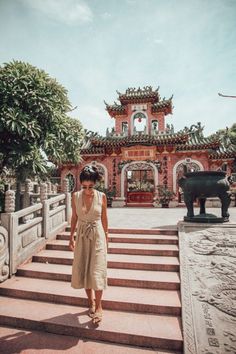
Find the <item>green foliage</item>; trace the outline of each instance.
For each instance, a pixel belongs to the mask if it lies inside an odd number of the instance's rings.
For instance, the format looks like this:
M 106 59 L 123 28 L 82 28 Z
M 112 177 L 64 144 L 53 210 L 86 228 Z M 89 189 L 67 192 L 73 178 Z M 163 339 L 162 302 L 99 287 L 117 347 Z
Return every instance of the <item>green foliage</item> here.
M 231 128 L 221 129 L 216 132 L 216 136 L 220 141 L 222 145 L 226 148 L 228 148 L 231 144 L 236 145 L 236 123 L 234 123 Z
M 232 144 L 236 145 L 236 123 L 234 123 L 230 129 L 229 136 Z
M 116 189 L 115 188 L 111 189 L 111 188 L 108 189 L 104 187 L 100 186 L 96 187 L 96 189 L 104 193 L 105 193 L 106 196 L 108 200 L 111 199 L 111 200 L 115 197 L 116 193 Z
M 18 61 L 14 61 L 0 66 L 0 165 L 1 171 L 5 168 L 13 168 L 20 180 L 26 176 L 29 177 L 38 174 L 42 175 L 47 173 L 47 162 L 49 160 L 56 164 L 60 164 L 67 161 L 74 163 L 79 162 L 79 148 L 83 134 L 81 124 L 78 120 L 70 118 L 66 114 L 71 108 L 66 89 L 62 86 L 45 72 L 27 63 Z
M 163 185 L 159 185 L 157 186 L 158 196 L 158 202 L 161 204 L 169 204 L 170 201 L 174 198 L 175 194 L 173 191 L 169 190 L 167 186 Z

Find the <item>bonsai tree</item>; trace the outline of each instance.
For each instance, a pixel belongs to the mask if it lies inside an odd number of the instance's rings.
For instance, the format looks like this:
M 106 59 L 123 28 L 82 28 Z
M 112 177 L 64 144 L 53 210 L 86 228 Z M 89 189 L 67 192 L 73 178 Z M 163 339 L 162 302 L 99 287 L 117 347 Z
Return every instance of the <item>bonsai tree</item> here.
M 74 163 L 79 162 L 80 156 L 80 146 L 83 135 L 82 127 L 80 122 L 67 116 L 67 112 L 71 111 L 71 105 L 68 99 L 66 89 L 44 71 L 37 68 L 27 63 L 18 61 L 14 61 L 0 66 L 0 175 L 5 168 L 13 170 L 16 177 L 17 185 L 27 177 L 38 176 L 42 178 L 47 175 L 48 165 L 49 161 L 57 165 L 67 161 Z
M 175 194 L 172 190 L 168 189 L 169 188 L 165 185 L 159 185 L 157 186 L 158 196 L 157 198 L 159 203 L 160 205 L 161 203 L 162 207 L 167 207 L 169 206 L 169 202 L 174 199 Z

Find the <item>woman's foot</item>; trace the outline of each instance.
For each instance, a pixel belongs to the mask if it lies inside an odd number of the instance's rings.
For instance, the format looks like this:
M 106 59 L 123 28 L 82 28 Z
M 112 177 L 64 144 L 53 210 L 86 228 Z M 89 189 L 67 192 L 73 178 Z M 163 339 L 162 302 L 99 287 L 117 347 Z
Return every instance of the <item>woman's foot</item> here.
M 94 313 L 94 314 L 92 318 L 92 320 L 93 324 L 98 325 L 102 320 L 102 309 L 98 310 Z
M 89 304 L 89 309 L 88 313 L 89 317 L 93 318 L 93 317 L 95 313 L 96 308 L 95 301 L 96 300 L 92 300 Z

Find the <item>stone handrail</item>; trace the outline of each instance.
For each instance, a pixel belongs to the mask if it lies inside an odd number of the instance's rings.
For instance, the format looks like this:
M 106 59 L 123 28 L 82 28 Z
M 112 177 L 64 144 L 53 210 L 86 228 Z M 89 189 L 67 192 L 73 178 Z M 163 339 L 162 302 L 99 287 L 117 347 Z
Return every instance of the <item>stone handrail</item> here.
M 42 202 L 33 205 L 16 212 L 6 208 L 7 212 L 1 214 L 0 239 L 0 282 L 5 280 L 10 276 L 16 273 L 17 267 L 24 262 L 30 259 L 34 253 L 45 246 L 47 240 L 55 238 L 58 232 L 64 230 L 68 223 L 70 216 L 70 202 L 71 198 L 70 194 L 66 191 L 64 193 L 48 199 L 41 198 Z M 15 197 L 11 192 L 11 198 Z

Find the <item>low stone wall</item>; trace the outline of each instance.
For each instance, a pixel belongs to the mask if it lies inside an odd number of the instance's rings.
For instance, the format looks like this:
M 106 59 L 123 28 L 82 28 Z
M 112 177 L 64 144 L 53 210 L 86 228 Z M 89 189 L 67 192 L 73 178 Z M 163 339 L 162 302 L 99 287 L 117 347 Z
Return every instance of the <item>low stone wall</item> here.
M 178 225 L 179 233 L 180 263 L 181 285 L 182 312 L 184 339 L 184 354 L 220 354 L 227 353 L 231 354 L 236 353 L 236 242 L 236 224 L 218 224 L 212 225 L 180 222 Z

